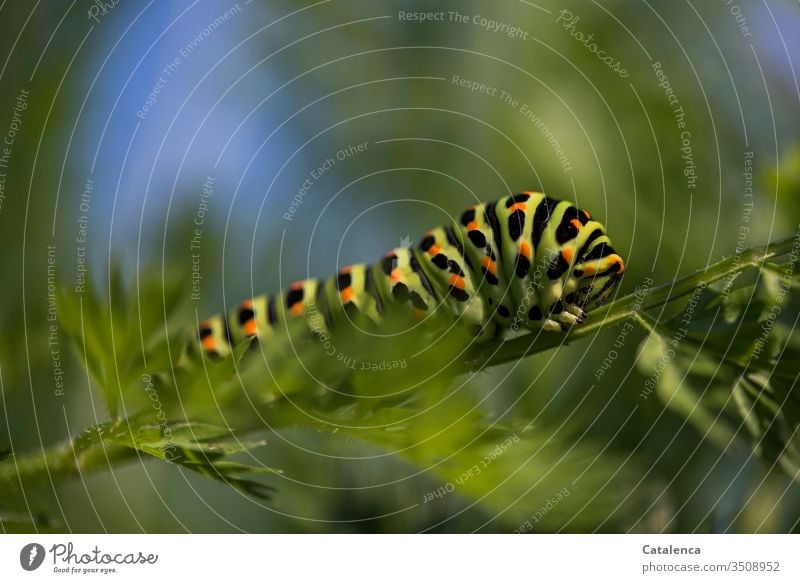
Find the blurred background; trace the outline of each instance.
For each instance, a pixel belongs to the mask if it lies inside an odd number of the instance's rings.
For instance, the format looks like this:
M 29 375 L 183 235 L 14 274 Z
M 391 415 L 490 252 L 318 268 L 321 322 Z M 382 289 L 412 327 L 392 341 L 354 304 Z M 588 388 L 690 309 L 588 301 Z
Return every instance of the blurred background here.
M 108 416 L 52 314 L 54 285 L 81 299 L 93 285 L 103 291 L 110 265 L 118 265 L 133 294 L 141 273 L 180 283 L 187 325 L 253 294 L 276 291 L 296 279 L 325 276 L 346 264 L 371 260 L 480 201 L 522 190 L 541 190 L 556 198 L 572 198 L 605 224 L 628 269 L 620 294 L 631 293 L 648 278 L 661 283 L 798 230 L 800 5 L 795 1 L 687 2 L 370 1 L 106 2 L 0 3 L 0 274 L 0 380 L 2 392 L 0 447 L 28 453 L 60 442 Z M 277 492 L 270 502 L 254 500 L 222 484 L 153 460 L 139 460 L 76 480 L 48 483 L 12 502 L 17 512 L 50 516 L 58 528 L 77 532 L 415 532 L 514 531 L 538 512 L 531 531 L 785 532 L 798 530 L 800 490 L 789 478 L 755 458 L 747 447 L 722 449 L 660 400 L 639 398 L 647 376 L 634 366 L 643 332 L 632 333 L 607 371 L 597 374 L 618 334 L 612 329 L 585 341 L 483 372 L 467 384 L 486 411 L 531 420 L 551 452 L 533 469 L 513 477 L 537 452 L 518 452 L 504 479 L 517 480 L 522 508 L 454 493 L 425 502 L 444 482 L 401 456 L 383 455 L 374 445 L 298 427 L 267 435 L 269 444 L 254 455 L 285 473 L 267 479 Z M 559 461 L 576 446 L 585 453 L 565 465 Z

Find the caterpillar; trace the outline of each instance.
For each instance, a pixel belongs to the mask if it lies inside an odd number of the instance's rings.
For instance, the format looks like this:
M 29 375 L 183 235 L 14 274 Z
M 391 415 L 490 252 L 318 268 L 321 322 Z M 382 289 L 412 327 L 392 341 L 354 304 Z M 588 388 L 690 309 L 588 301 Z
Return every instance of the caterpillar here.
M 293 283 L 283 295 L 263 295 L 245 300 L 226 314 L 219 314 L 200 323 L 197 335 L 202 352 L 211 357 L 224 357 L 238 344 L 252 337 L 267 345 L 271 336 L 280 332 L 291 319 L 309 318 L 312 310 L 328 333 L 358 313 L 379 326 L 388 309 L 404 311 L 421 320 L 436 312 L 467 326 L 478 339 L 493 337 L 506 330 L 523 328 L 559 332 L 584 323 L 588 312 L 606 302 L 625 271 L 624 261 L 611 245 L 603 225 L 568 201 L 557 200 L 538 192 L 524 192 L 468 207 L 452 225 L 432 229 L 414 246 L 391 249 L 378 263 L 349 265 L 327 279 L 310 279 Z

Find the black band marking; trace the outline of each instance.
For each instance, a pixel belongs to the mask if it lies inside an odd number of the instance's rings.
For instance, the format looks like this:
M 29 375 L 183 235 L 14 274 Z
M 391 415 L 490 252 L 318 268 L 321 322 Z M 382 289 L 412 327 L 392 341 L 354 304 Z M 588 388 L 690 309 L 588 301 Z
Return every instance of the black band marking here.
M 409 296 L 411 301 L 412 306 L 420 310 L 424 311 L 428 311 L 428 306 L 421 296 L 415 291 L 412 291 Z
M 598 238 L 604 235 L 604 230 L 600 228 L 596 228 L 590 235 L 577 254 L 578 262 L 582 262 L 584 257 L 592 243 Z
M 493 236 L 493 240 L 496 245 L 500 245 L 501 240 L 501 232 L 500 223 L 496 213 L 496 206 L 497 202 L 492 202 L 486 206 L 484 218 L 489 225 Z
M 506 208 L 510 208 L 512 206 L 517 203 L 523 203 L 529 200 L 530 195 L 526 193 L 518 193 L 507 197 L 505 204 Z
M 376 310 L 380 316 L 384 311 L 383 302 L 379 293 L 375 288 L 373 279 L 372 268 L 367 267 L 365 271 L 365 283 L 364 285 L 366 293 L 374 299 L 376 306 Z
M 341 291 L 352 285 L 352 275 L 349 273 L 339 273 L 336 277 L 336 286 L 338 291 Z
M 432 286 L 416 257 L 412 253 L 410 260 L 410 265 L 413 272 L 417 274 L 420 280 L 421 284 L 426 291 L 432 298 L 436 298 L 436 295 Z
M 568 270 L 570 265 L 569 264 L 564 257 L 563 254 L 559 254 L 549 265 L 547 273 L 549 280 L 555 280 L 560 279 Z
M 249 321 L 254 318 L 255 314 L 253 309 L 249 308 L 241 307 L 240 308 L 237 315 L 238 323 L 241 325 L 243 325 Z
M 407 301 L 409 297 L 409 290 L 407 286 L 403 283 L 399 281 L 392 289 L 392 294 L 395 299 L 401 302 Z
M 616 253 L 612 247 L 606 243 L 601 243 L 593 248 L 591 252 L 584 258 L 584 261 L 588 261 L 602 258 L 610 255 Z
M 449 272 L 457 275 L 462 277 L 466 276 L 463 270 L 456 260 L 449 259 L 448 264 Z
M 449 288 L 450 293 L 456 300 L 460 302 L 465 302 L 470 298 L 469 293 L 464 290 L 451 285 Z
M 466 226 L 471 222 L 475 220 L 476 212 L 474 208 L 470 208 L 461 215 L 461 225 Z
M 497 277 L 486 269 L 487 268 L 482 266 L 482 271 L 486 280 L 490 285 L 494 286 L 498 285 L 499 281 Z
M 396 255 L 392 253 L 382 259 L 381 264 L 381 268 L 385 275 L 389 276 L 393 270 L 397 267 L 398 263 L 398 259 Z
M 565 213 L 556 231 L 556 240 L 559 245 L 562 245 L 575 238 L 578 234 L 579 230 L 572 222 L 578 218 L 578 209 L 574 207 L 569 207 Z
M 525 220 L 525 212 L 520 210 L 516 210 L 508 217 L 508 225 L 509 235 L 512 241 L 517 241 L 521 235 L 524 228 Z
M 304 295 L 304 291 L 302 287 L 297 289 L 291 289 L 287 292 L 286 297 L 286 304 L 287 308 L 291 308 L 294 305 L 303 300 Z
M 476 229 L 468 232 L 468 236 L 470 240 L 477 248 L 481 248 L 485 247 L 487 242 L 484 234 L 480 230 Z
M 429 251 L 430 247 L 434 245 L 436 239 L 431 235 L 426 235 L 419 244 L 419 248 L 424 251 Z
M 537 207 L 533 217 L 532 238 L 532 243 L 535 250 L 538 249 L 542 236 L 550 220 L 552 213 L 559 201 L 546 196 Z
M 448 268 L 448 259 L 444 254 L 440 253 L 432 257 L 431 261 L 434 265 L 440 269 L 444 270 Z
M 276 303 L 276 299 L 274 295 L 268 298 L 267 303 L 267 311 L 268 323 L 274 327 L 277 323 L 278 319 L 277 316 Z
M 518 253 L 516 259 L 515 272 L 518 278 L 522 278 L 526 277 L 530 270 L 531 264 L 528 258 Z
M 463 259 L 465 256 L 465 251 L 460 239 L 456 235 L 454 231 L 450 227 L 444 228 L 444 230 L 448 243 L 456 248 Z

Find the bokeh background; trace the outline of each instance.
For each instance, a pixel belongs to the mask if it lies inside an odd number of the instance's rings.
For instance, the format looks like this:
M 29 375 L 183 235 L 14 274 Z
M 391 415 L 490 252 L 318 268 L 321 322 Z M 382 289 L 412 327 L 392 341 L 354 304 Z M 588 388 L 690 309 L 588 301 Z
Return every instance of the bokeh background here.
M 299 278 L 325 276 L 348 262 L 373 261 L 386 250 L 461 212 L 470 203 L 529 188 L 576 201 L 604 222 L 629 268 L 620 293 L 630 293 L 647 278 L 664 283 L 734 254 L 736 248 L 766 243 L 799 229 L 797 150 L 800 143 L 800 6 L 796 1 L 453 1 L 439 2 L 336 0 L 304 3 L 283 1 L 75 2 L 0 3 L 0 180 L 0 318 L 1 446 L 22 453 L 54 445 L 108 416 L 67 340 L 61 339 L 64 394 L 55 388 L 48 318 L 48 257 L 68 294 L 85 281 L 102 291 L 111 264 L 119 267 L 132 291 L 140 273 L 182 282 L 187 325 L 255 293 L 274 291 Z M 297 427 L 283 430 L 254 455 L 285 474 L 265 479 L 277 490 L 271 502 L 256 501 L 218 482 L 154 460 L 139 460 L 69 481 L 46 483 L 12 502 L 10 512 L 47 516 L 54 528 L 79 532 L 259 532 L 512 531 L 566 487 L 585 496 L 570 495 L 549 510 L 533 531 L 636 530 L 692 532 L 785 532 L 799 529 L 800 491 L 790 478 L 756 459 L 747 446 L 722 449 L 660 400 L 639 398 L 646 375 L 635 367 L 641 332 L 634 333 L 600 381 L 595 374 L 617 336 L 613 329 L 573 345 L 485 371 L 467 389 L 485 397 L 483 407 L 535 421 L 557 452 L 585 443 L 596 453 L 556 472 L 532 493 L 521 514 L 509 515 L 456 493 L 422 503 L 443 482 L 399 456 L 383 455 L 371 444 Z M 601 469 L 626 476 L 620 487 L 644 503 L 609 522 L 609 499 L 588 495 L 597 481 L 574 481 Z M 193 299 L 191 230 L 200 218 L 199 295 Z M 414 21 L 404 15 L 438 11 L 442 20 Z M 301 205 L 291 203 L 306 181 Z

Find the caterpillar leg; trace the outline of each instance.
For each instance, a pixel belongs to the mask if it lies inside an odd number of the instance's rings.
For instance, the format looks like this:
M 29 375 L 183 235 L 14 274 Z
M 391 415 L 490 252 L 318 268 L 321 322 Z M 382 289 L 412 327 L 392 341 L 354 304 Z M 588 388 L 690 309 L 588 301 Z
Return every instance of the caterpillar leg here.
M 586 320 L 588 316 L 586 312 L 580 307 L 576 304 L 567 304 L 566 309 L 569 313 L 574 314 L 582 323 Z
M 546 318 L 548 319 L 543 320 L 541 326 L 542 330 L 553 332 L 563 332 L 564 328 L 561 323 L 551 318 Z
M 583 323 L 584 320 L 573 313 L 565 310 L 561 313 L 555 316 L 555 320 L 568 326 L 572 326 Z

